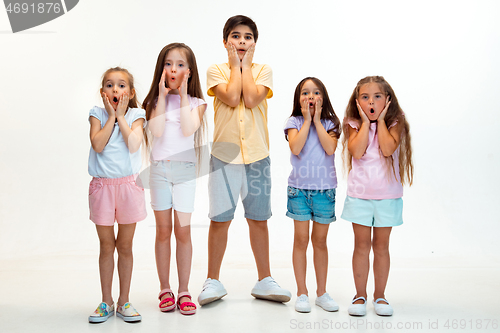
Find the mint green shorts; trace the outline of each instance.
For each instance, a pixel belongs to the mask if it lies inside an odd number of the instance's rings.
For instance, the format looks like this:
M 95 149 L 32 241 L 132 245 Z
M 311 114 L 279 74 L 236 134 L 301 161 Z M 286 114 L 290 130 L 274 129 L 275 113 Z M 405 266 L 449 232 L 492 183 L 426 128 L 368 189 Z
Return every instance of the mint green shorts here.
M 341 218 L 350 222 L 370 227 L 392 227 L 401 225 L 403 222 L 402 216 L 403 202 L 402 198 L 392 199 L 383 199 L 379 200 L 354 198 L 346 195 L 346 197 Z

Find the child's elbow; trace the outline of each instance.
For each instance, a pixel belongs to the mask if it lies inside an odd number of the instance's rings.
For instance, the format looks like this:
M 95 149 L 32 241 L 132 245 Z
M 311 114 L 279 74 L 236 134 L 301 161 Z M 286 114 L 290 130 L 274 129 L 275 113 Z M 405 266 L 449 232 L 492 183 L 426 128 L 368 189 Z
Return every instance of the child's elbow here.
M 92 144 L 92 149 L 97 153 L 101 153 L 103 151 L 104 147 L 101 147 L 93 143 Z

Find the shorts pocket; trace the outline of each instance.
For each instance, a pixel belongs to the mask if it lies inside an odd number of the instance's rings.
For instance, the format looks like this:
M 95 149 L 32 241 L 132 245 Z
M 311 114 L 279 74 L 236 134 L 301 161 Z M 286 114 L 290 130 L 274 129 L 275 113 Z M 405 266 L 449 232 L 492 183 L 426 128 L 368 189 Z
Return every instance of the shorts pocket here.
M 326 189 L 326 193 L 325 191 L 327 197 L 329 201 L 334 203 L 335 201 L 336 193 L 336 189 L 328 189 L 327 191 Z
M 298 195 L 298 191 L 300 191 L 296 188 L 288 186 L 287 189 L 288 197 L 291 198 L 296 198 Z
M 103 186 L 103 185 L 100 181 L 96 180 L 92 180 L 89 185 L 89 196 L 93 195 L 99 191 Z

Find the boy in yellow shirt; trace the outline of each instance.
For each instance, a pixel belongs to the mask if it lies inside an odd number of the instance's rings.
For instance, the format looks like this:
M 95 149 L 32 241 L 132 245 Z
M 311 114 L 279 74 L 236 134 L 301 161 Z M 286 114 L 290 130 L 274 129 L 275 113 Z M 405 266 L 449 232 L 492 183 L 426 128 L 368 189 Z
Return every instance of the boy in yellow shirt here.
M 227 293 L 219 279 L 220 269 L 227 243 L 228 228 L 233 219 L 239 194 L 241 195 L 247 221 L 249 226 L 250 240 L 258 272 L 258 280 L 251 293 L 254 297 L 281 302 L 288 302 L 292 296 L 289 291 L 280 287 L 271 276 L 269 261 L 269 243 L 267 221 L 271 216 L 270 197 L 271 179 L 270 175 L 269 138 L 267 124 L 267 98 L 272 98 L 272 69 L 267 65 L 261 65 L 252 63 L 258 31 L 254 21 L 244 15 L 238 15 L 228 19 L 223 30 L 223 42 L 228 54 L 228 63 L 210 66 L 207 72 L 207 87 L 209 96 L 214 96 L 214 141 L 210 160 L 209 193 L 210 208 L 209 216 L 211 220 L 208 243 L 208 275 L 198 299 L 200 306 L 224 297 Z

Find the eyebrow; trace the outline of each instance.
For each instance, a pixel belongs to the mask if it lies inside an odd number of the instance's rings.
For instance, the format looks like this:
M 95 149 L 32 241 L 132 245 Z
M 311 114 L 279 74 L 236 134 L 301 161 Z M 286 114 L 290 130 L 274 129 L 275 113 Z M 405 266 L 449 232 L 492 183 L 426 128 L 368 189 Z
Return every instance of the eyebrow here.
M 233 31 L 232 30 L 231 35 L 236 34 L 241 35 L 241 33 L 237 31 Z M 253 36 L 253 34 L 251 33 L 245 33 L 245 35 L 249 36 Z

